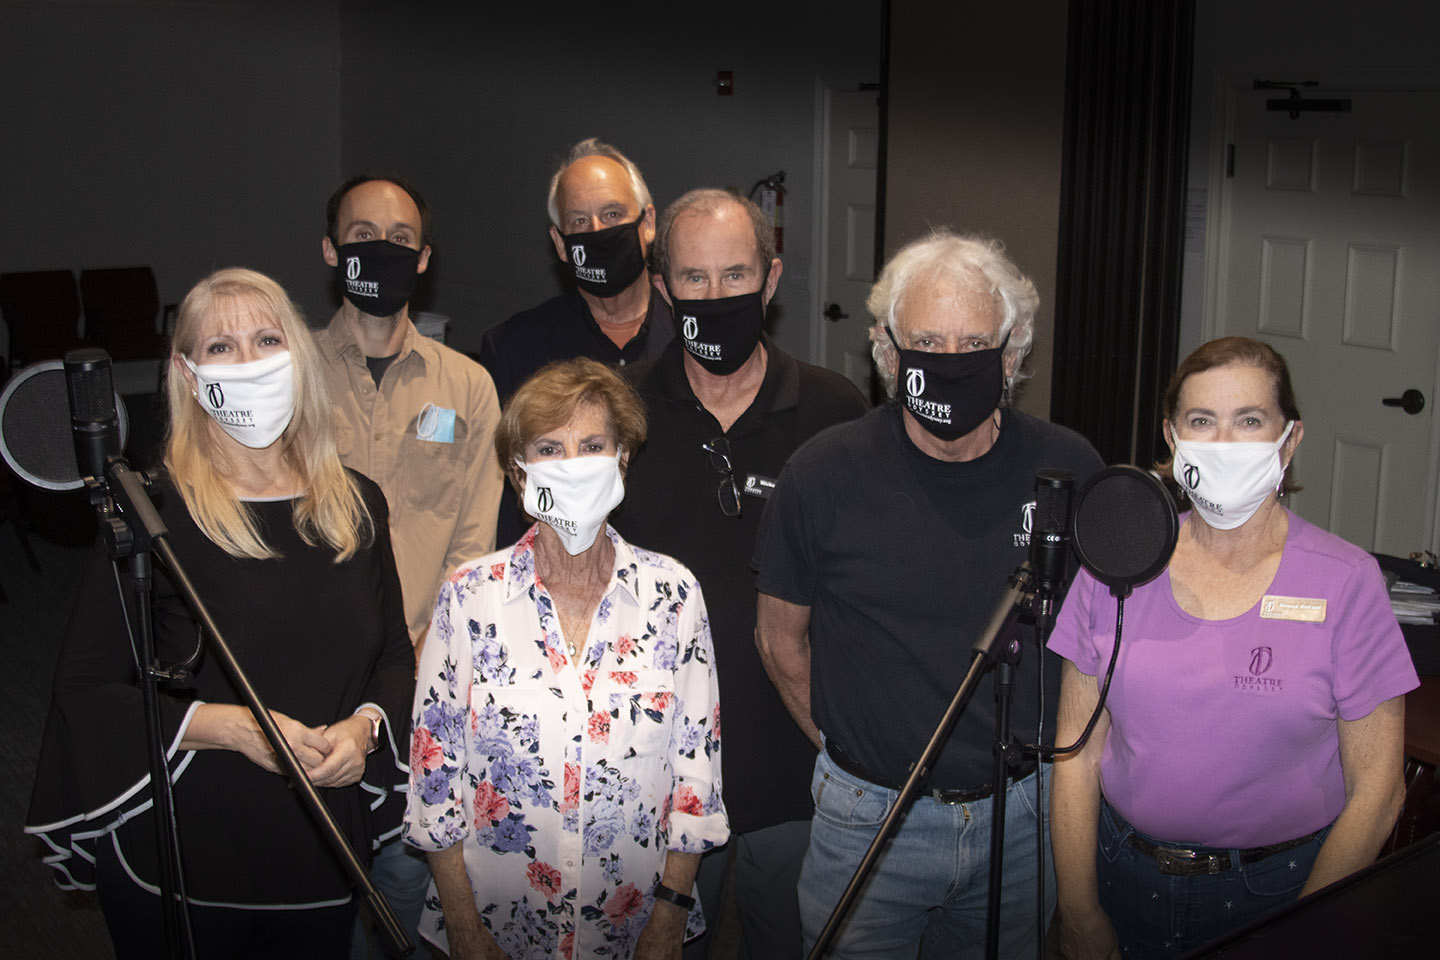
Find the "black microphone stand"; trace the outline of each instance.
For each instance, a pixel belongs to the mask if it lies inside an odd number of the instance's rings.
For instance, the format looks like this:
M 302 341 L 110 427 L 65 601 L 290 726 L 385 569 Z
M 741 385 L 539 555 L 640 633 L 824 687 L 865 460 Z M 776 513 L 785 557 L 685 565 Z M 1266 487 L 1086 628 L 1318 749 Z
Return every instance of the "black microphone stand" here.
M 151 602 L 153 582 L 151 552 L 154 540 L 166 536 L 167 530 L 142 487 L 138 500 L 133 501 L 129 489 L 121 494 L 125 506 L 119 509 L 105 480 L 87 477 L 84 481 L 98 518 L 100 532 L 112 560 L 126 559 L 131 602 L 126 611 L 135 650 L 147 739 L 146 749 L 150 792 L 156 820 L 156 843 L 165 957 L 192 959 L 196 956 L 188 911 L 170 778 L 159 706 L 159 682 L 176 676 L 159 665 L 155 656 Z M 116 486 L 128 484 L 129 467 L 117 458 L 112 458 L 108 469 Z M 125 516 L 135 516 L 136 523 L 127 522 Z
M 1034 576 L 1031 564 L 1027 562 L 1017 568 L 983 632 L 974 645 L 971 664 L 960 686 L 922 753 L 912 766 L 910 773 L 895 802 L 808 955 L 808 960 L 820 960 L 829 948 L 860 891 L 878 861 L 881 850 L 895 832 L 914 799 L 985 670 L 997 660 L 993 645 L 997 638 L 1011 633 L 1022 610 L 1022 603 L 1029 594 Z
M 328 810 L 225 640 L 170 546 L 167 529 L 147 493 L 148 477 L 131 469 L 122 457 L 110 456 L 105 467 L 106 480 L 87 479 L 92 501 L 99 515 L 101 530 L 112 558 L 128 557 L 136 609 L 133 615 L 149 746 L 152 796 L 155 804 L 167 956 L 194 958 L 194 946 L 190 940 L 183 889 L 168 768 L 159 713 L 158 683 L 177 675 L 156 663 L 150 617 L 151 552 L 158 554 L 208 637 L 210 648 L 226 670 L 272 748 L 297 793 L 373 915 L 387 946 L 405 956 L 415 949 L 388 901 L 377 889 Z
M 1010 724 L 1015 669 L 1022 657 L 1022 640 L 1017 630 L 1007 640 L 1004 649 L 997 655 L 994 787 L 991 799 L 991 822 L 986 939 L 986 957 L 990 960 L 998 958 L 1003 874 L 1003 862 L 1009 770 L 1019 763 L 1024 751 L 1012 738 Z M 1044 652 L 1054 618 L 1055 593 L 1041 581 L 1032 595 L 1039 666 L 1043 684 Z M 1043 846 L 1040 852 L 1037 897 L 1039 924 L 1043 925 L 1045 884 Z M 1043 769 L 1037 756 L 1036 776 L 1043 779 Z M 1042 929 L 1038 934 L 1042 951 L 1044 934 Z M 1043 845 L 1043 834 L 1038 834 L 1037 844 Z M 1039 799 L 1037 779 L 1037 804 Z

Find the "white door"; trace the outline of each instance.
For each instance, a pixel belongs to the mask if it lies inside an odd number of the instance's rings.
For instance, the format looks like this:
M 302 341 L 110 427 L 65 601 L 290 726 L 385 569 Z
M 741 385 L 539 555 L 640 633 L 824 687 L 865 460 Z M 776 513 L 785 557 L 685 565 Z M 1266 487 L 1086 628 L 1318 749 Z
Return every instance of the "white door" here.
M 825 145 L 821 175 L 821 224 L 818 234 L 822 239 L 819 315 L 813 320 L 816 362 L 851 379 L 868 397 L 870 390 L 872 364 L 867 333 L 870 319 L 864 304 L 874 279 L 874 257 L 876 238 L 876 194 L 879 138 L 878 94 L 827 88 L 824 92 L 823 123 Z
M 1436 518 L 1440 441 L 1437 431 L 1437 350 L 1440 346 L 1440 123 L 1440 92 L 1328 91 L 1314 96 L 1351 99 L 1351 113 L 1302 112 L 1298 118 L 1267 109 L 1266 100 L 1284 98 L 1284 91 L 1233 90 L 1229 101 L 1234 174 L 1224 181 L 1215 336 L 1241 334 L 1270 342 L 1290 363 L 1306 433 L 1295 463 L 1303 489 L 1292 506 L 1307 519 L 1371 551 L 1401 555 L 1437 544 Z M 1424 409 L 1413 414 L 1383 401 L 1404 396 L 1408 389 L 1424 394 Z

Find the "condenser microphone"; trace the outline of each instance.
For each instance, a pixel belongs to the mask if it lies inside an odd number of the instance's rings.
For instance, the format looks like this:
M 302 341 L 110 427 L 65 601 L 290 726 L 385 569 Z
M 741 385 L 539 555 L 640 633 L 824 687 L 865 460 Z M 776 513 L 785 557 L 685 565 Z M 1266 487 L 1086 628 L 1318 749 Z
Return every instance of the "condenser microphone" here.
M 28 366 L 11 377 L 0 393 L 0 455 L 21 479 L 34 486 L 51 491 L 69 491 L 84 488 L 83 476 L 77 463 L 75 436 L 68 414 L 70 402 L 67 389 L 67 375 L 61 360 L 50 360 Z M 119 443 L 122 450 L 129 433 L 129 423 L 124 404 L 116 394 L 111 397 L 119 421 Z M 91 408 L 87 415 L 103 421 Z
M 1071 536 L 1071 505 L 1074 486 L 1074 475 L 1069 470 L 1041 469 L 1035 477 L 1035 507 L 1032 515 L 1030 541 L 1030 562 L 1035 574 L 1036 589 L 1042 594 L 1057 595 L 1063 588 L 1067 576 Z
M 64 366 L 77 468 L 81 477 L 103 478 L 109 457 L 120 454 L 119 420 L 114 395 L 111 358 L 102 348 L 79 348 L 66 354 Z

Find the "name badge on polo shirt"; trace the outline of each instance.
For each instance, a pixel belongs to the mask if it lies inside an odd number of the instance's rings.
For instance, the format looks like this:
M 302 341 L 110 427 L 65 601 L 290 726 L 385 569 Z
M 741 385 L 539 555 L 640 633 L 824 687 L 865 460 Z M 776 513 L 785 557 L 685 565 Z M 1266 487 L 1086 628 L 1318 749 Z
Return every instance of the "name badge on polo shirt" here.
M 747 473 L 742 490 L 744 494 L 768 500 L 776 485 L 777 481 L 773 478 Z
M 442 443 L 454 443 L 455 409 L 442 408 L 427 402 L 422 408 L 417 419 L 416 434 L 418 440 Z
M 1322 623 L 1326 620 L 1327 600 L 1323 598 L 1313 598 L 1291 597 L 1267 594 L 1261 598 L 1260 617 L 1266 619 L 1316 623 Z

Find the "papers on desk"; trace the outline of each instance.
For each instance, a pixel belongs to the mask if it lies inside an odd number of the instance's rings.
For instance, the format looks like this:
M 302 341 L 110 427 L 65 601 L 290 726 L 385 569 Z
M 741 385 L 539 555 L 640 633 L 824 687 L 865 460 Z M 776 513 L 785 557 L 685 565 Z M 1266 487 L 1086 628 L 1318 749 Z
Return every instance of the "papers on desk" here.
M 1433 589 L 1398 578 L 1388 572 L 1386 576 L 1392 608 L 1397 620 L 1402 624 L 1434 624 L 1440 621 L 1440 595 Z

